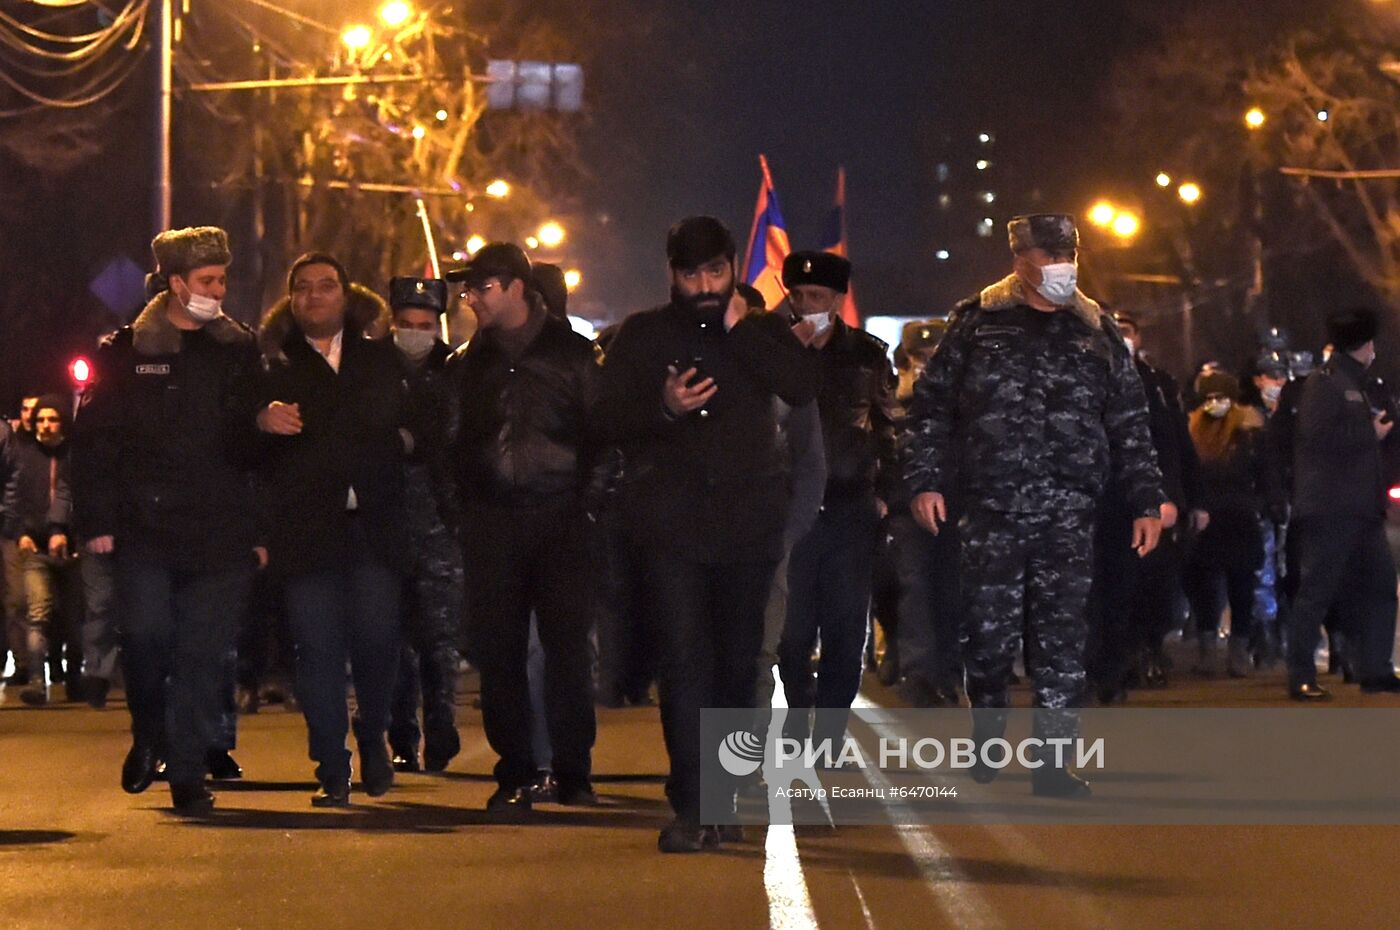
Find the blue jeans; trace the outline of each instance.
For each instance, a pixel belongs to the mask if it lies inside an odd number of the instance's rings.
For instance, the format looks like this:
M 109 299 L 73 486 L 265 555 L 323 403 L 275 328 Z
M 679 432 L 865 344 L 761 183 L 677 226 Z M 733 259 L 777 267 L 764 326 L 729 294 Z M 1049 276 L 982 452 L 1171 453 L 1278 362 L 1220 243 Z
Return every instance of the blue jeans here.
M 346 662 L 350 663 L 357 702 L 357 739 L 362 746 L 377 741 L 382 745 L 389 723 L 400 648 L 400 595 L 403 578 L 371 555 L 362 536 L 355 540 L 355 558 L 341 568 L 292 576 L 285 585 L 286 610 L 296 654 L 296 691 L 307 725 L 310 758 L 317 763 L 316 777 L 324 783 L 348 779 L 351 771 L 346 739 L 349 728 L 345 672 Z
M 119 656 L 119 626 L 116 608 L 116 589 L 114 555 L 83 552 L 78 561 L 83 587 L 85 606 L 85 616 L 82 633 L 85 675 L 109 682 L 114 678 Z
M 178 571 L 157 553 L 119 544 L 115 558 L 117 587 L 122 619 L 122 656 L 134 742 L 162 749 L 171 782 L 199 781 L 207 773 L 206 752 L 221 742 L 220 720 L 228 684 L 227 658 L 245 611 L 254 571 L 251 551 L 246 564 L 203 572 Z

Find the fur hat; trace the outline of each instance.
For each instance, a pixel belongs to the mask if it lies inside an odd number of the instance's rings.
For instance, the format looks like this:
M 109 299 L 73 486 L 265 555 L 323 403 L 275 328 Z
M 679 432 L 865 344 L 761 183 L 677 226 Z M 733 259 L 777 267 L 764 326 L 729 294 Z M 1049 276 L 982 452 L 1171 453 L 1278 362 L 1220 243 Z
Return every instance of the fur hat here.
M 1033 248 L 1039 248 L 1052 253 L 1074 252 L 1078 247 L 1079 238 L 1075 219 L 1072 215 L 1047 213 L 1016 216 L 1008 224 L 1009 243 L 1013 253 L 1020 253 Z
M 785 260 L 782 269 L 782 284 L 787 289 L 803 285 L 813 285 L 822 286 L 839 293 L 847 293 L 851 274 L 851 263 L 844 257 L 829 252 L 800 251 L 791 253 Z
M 166 278 L 173 274 L 184 274 L 195 268 L 214 265 L 229 265 L 232 260 L 227 234 L 223 229 L 212 226 L 206 226 L 163 231 L 153 239 L 151 246 L 159 275 Z
M 1225 395 L 1232 400 L 1238 399 L 1240 387 L 1237 379 L 1231 375 L 1222 371 L 1214 371 L 1200 375 L 1195 384 L 1195 390 L 1197 395 L 1203 398 L 1215 394 Z
M 1379 321 L 1376 312 L 1366 307 L 1354 307 L 1334 312 L 1327 317 L 1326 324 L 1329 340 L 1337 352 L 1351 352 L 1375 339 L 1378 331 Z

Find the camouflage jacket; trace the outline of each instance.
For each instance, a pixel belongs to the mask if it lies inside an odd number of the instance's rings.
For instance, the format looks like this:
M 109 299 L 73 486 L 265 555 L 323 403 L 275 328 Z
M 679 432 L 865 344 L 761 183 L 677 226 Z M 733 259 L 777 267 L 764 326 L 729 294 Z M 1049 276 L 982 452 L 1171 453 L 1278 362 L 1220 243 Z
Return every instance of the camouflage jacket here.
M 1079 292 L 1070 308 L 1047 314 L 1025 305 L 1018 281 L 1013 275 L 957 307 L 948 330 L 916 386 L 909 419 L 910 447 L 906 476 L 912 492 L 958 493 L 968 506 L 1015 513 L 1094 509 L 1110 475 L 1116 477 L 1135 516 L 1154 515 L 1165 498 L 1150 434 L 1144 388 L 1112 319 L 1094 302 Z

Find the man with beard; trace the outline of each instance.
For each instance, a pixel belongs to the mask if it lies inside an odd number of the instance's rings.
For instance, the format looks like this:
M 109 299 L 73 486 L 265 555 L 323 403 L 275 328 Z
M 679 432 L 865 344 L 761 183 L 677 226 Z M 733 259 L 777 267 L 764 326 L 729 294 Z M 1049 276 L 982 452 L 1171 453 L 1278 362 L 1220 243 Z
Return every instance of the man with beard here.
M 779 448 L 774 396 L 795 407 L 815 397 L 819 374 L 815 361 L 778 315 L 750 313 L 744 299 L 735 293 L 734 239 L 716 218 L 700 216 L 677 222 L 667 239 L 672 298 L 667 305 L 629 317 L 611 344 L 604 366 L 596 422 L 601 439 L 621 446 L 631 469 L 620 494 L 624 523 L 644 554 L 649 601 L 661 640 L 660 691 L 663 729 L 672 767 L 667 792 L 676 817 L 661 833 L 657 845 L 663 853 L 700 850 L 700 712 L 703 707 L 750 708 L 771 578 L 782 549 L 789 490 Z

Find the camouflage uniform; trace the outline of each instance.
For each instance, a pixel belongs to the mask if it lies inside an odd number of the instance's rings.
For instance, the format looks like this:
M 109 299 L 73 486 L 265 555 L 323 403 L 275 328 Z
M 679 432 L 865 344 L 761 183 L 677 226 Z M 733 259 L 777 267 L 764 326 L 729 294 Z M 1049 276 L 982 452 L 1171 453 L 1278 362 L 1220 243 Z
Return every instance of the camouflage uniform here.
M 973 707 L 1006 707 L 1009 672 L 1022 634 L 1037 706 L 1054 711 L 1077 707 L 1085 685 L 1086 600 L 1092 577 L 1094 510 L 1111 472 L 1121 481 L 1135 516 L 1155 515 L 1164 495 L 1151 441 L 1143 386 L 1113 322 L 1092 300 L 1077 292 L 1070 307 L 1048 314 L 1025 304 L 1019 280 L 1013 275 L 957 307 L 947 333 L 916 386 L 911 415 L 911 454 L 907 476 L 913 493 L 957 491 L 968 513 L 961 523 L 963 585 L 967 604 L 962 637 L 969 698 Z M 1077 729 L 1077 713 L 1038 714 L 1042 736 L 1072 735 Z

